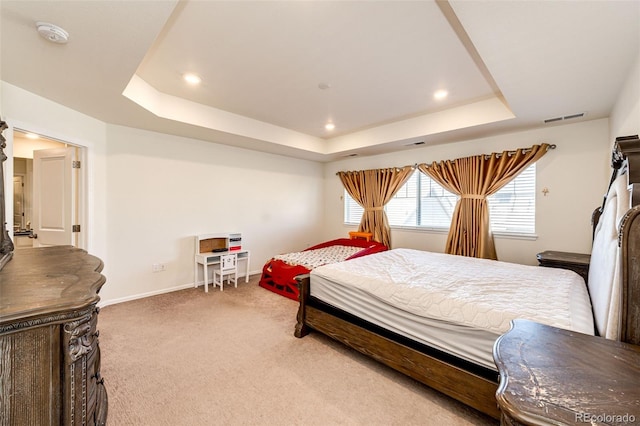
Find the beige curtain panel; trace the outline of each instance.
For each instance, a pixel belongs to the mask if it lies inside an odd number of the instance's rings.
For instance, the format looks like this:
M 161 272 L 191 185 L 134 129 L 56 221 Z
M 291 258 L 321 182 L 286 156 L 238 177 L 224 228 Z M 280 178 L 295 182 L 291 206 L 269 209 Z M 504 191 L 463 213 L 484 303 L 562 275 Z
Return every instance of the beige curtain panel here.
M 391 242 L 390 229 L 384 207 L 410 177 L 414 169 L 411 165 L 400 168 L 393 168 L 357 171 L 337 172 L 339 177 L 350 196 L 365 209 L 358 229 L 359 232 L 368 232 L 373 235 L 373 239 L 391 248 Z
M 429 176 L 450 192 L 460 196 L 455 207 L 445 249 L 445 253 L 490 259 L 497 259 L 493 238 L 490 227 L 487 197 L 493 194 L 516 177 L 519 173 L 545 155 L 549 148 L 549 144 L 539 144 L 529 148 L 477 156 L 418 165 L 418 169 Z

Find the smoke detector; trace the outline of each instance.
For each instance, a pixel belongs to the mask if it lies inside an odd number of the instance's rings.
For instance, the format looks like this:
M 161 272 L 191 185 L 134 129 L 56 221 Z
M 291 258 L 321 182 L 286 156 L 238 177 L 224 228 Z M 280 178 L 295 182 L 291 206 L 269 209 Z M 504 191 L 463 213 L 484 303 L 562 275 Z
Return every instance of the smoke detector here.
M 65 30 L 53 24 L 44 22 L 36 22 L 37 31 L 42 37 L 54 43 L 63 44 L 67 43 L 69 35 Z

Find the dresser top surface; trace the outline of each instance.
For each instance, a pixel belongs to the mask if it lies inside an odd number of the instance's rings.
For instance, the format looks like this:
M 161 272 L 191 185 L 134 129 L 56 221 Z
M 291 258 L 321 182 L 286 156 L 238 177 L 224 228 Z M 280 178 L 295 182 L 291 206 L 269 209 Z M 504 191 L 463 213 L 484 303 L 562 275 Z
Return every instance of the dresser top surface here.
M 99 300 L 98 292 L 106 280 L 100 273 L 103 266 L 102 261 L 83 250 L 69 246 L 44 247 L 15 250 L 13 257 L 0 272 L 0 325 L 20 319 L 30 318 L 64 310 L 72 310 L 85 308 Z
M 494 349 L 494 357 L 500 373 L 501 380 L 497 395 L 498 404 L 506 415 L 525 424 L 539 425 L 552 424 L 574 424 L 586 420 L 588 424 L 625 424 L 616 420 L 631 416 L 640 421 L 640 346 L 632 345 L 547 326 L 526 320 L 515 320 L 512 329 L 497 340 Z

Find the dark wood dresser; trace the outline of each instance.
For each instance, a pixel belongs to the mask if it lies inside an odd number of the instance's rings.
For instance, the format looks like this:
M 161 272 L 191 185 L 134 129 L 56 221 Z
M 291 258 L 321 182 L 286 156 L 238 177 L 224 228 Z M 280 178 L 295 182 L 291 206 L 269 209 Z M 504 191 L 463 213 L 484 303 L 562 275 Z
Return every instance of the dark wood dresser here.
M 640 423 L 640 346 L 605 339 L 551 327 L 519 318 L 513 322 L 512 329 L 497 340 L 494 347 L 494 358 L 500 374 L 500 383 L 496 396 L 501 413 L 501 425 L 569 425 L 578 424 L 601 425 L 628 425 Z
M 103 380 L 100 376 L 100 352 L 98 344 L 97 315 L 98 293 L 106 278 L 99 273 L 103 267 L 102 261 L 80 249 L 69 246 L 19 249 L 0 272 L 0 425 L 99 425 L 107 423 L 107 395 Z

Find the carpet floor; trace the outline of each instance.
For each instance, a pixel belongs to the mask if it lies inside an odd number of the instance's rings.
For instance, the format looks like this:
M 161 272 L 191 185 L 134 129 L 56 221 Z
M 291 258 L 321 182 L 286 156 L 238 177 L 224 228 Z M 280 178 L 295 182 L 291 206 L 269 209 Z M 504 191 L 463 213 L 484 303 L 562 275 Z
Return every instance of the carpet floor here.
M 318 333 L 298 339 L 293 336 L 298 303 L 257 286 L 258 275 L 248 282 L 205 293 L 202 288 L 184 290 L 104 307 L 99 316 L 101 368 L 109 398 L 108 421 L 109 425 L 457 425 L 498 425 L 497 421 L 423 385 Z

